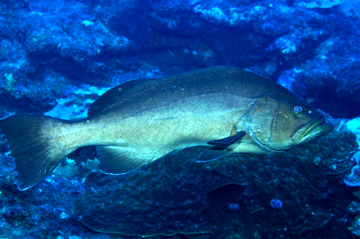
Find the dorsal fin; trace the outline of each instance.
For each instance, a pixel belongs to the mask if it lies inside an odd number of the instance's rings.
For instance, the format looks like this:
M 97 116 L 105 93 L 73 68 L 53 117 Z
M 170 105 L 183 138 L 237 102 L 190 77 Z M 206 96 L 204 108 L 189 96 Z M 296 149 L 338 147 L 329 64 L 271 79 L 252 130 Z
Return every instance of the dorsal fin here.
M 88 110 L 88 118 L 91 118 L 102 113 L 107 112 L 113 108 L 121 104 L 124 99 L 128 100 L 136 95 L 139 96 L 138 92 L 143 90 L 147 87 L 155 83 L 160 81 L 165 78 L 157 79 L 152 78 L 148 79 L 139 79 L 127 81 L 120 84 L 112 88 L 106 92 L 91 104 Z M 133 93 L 137 92 L 137 94 Z

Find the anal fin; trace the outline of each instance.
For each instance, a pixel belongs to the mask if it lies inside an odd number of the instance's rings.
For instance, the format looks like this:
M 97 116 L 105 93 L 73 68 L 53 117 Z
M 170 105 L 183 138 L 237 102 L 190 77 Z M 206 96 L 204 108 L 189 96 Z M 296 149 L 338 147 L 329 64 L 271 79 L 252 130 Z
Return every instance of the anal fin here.
M 97 153 L 100 163 L 99 168 L 103 173 L 108 174 L 115 175 L 124 174 L 149 163 L 155 161 L 158 157 L 152 157 L 147 155 L 143 155 L 136 150 L 132 150 L 128 147 L 114 146 L 96 146 Z
M 208 149 L 204 151 L 196 161 L 196 163 L 206 163 L 215 161 L 226 157 L 232 154 L 233 154 L 233 152 L 229 150 L 220 150 Z

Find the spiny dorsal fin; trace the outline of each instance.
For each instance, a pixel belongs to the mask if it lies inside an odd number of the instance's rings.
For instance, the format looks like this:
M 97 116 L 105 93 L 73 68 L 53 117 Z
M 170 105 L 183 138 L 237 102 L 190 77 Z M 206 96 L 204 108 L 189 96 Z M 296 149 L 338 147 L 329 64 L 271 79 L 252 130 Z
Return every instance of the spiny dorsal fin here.
M 88 118 L 90 118 L 108 111 L 118 106 L 125 100 L 129 100 L 136 95 L 138 96 L 139 94 L 138 92 L 143 90 L 157 82 L 161 81 L 160 79 L 156 79 L 150 78 L 152 79 L 139 79 L 127 81 L 120 84 L 114 87 L 106 92 L 95 101 L 91 104 L 88 110 Z

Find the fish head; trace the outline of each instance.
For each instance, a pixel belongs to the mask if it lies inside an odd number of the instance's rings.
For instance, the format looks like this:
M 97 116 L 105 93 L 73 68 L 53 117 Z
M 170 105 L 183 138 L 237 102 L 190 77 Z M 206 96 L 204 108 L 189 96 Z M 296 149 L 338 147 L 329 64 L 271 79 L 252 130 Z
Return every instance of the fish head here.
M 294 95 L 278 95 L 259 98 L 255 102 L 248 110 L 242 118 L 248 130 L 250 135 L 261 149 L 269 153 L 274 153 L 288 150 L 292 148 L 318 138 L 332 131 L 333 129 L 333 125 L 325 119 L 323 115 L 302 99 Z

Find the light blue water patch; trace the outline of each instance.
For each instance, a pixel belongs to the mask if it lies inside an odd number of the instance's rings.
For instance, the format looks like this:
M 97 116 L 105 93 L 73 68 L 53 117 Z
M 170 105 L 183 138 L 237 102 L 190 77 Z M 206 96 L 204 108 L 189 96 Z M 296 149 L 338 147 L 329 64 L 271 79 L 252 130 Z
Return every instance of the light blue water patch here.
M 351 174 L 347 176 L 344 180 L 345 184 L 346 184 L 349 186 L 360 186 L 360 164 L 359 166 L 360 160 L 360 152 L 356 152 L 358 153 L 355 153 L 352 159 L 353 160 L 357 162 L 357 165 L 352 168 Z
M 84 86 L 80 89 L 73 90 L 71 95 L 67 98 L 61 98 L 57 100 L 57 105 L 51 110 L 45 113 L 44 115 L 67 120 L 71 120 L 82 119 L 87 117 L 87 110 L 90 105 L 100 96 L 110 89 L 109 87 L 99 88 L 94 86 L 82 85 Z
M 359 146 L 360 144 L 360 117 L 355 118 L 350 120 L 345 124 L 348 130 L 349 130 L 355 134 L 357 138 L 357 142 Z

